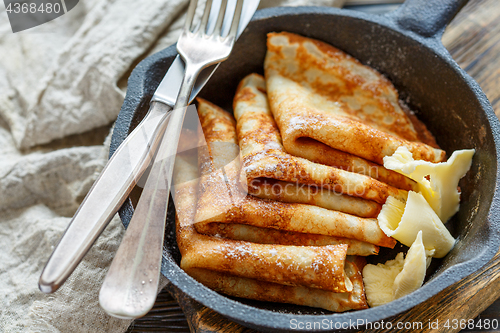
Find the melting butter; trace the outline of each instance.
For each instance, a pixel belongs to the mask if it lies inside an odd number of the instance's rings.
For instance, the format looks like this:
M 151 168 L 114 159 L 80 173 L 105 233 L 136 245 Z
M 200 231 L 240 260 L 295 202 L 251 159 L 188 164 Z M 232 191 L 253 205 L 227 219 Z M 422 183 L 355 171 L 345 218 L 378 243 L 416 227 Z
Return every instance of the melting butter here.
M 454 246 L 455 240 L 434 211 L 422 195 L 413 191 L 409 191 L 406 204 L 393 197 L 389 197 L 383 206 L 377 219 L 380 227 L 385 234 L 396 239 L 404 245 L 411 246 L 414 242 L 419 232 L 422 231 L 423 243 L 426 250 L 432 252 L 434 257 L 439 258 L 444 257 Z
M 433 252 L 426 251 L 422 239 L 422 231 L 420 231 L 417 236 L 417 237 L 411 246 L 406 256 L 402 271 L 397 275 L 394 281 L 393 289 L 394 299 L 397 299 L 413 292 L 422 286 L 426 273 L 426 269 L 430 263 L 430 259 L 427 255 Z
M 368 304 L 372 307 L 385 304 L 399 298 L 409 294 L 422 286 L 428 265 L 430 261 L 428 257 L 430 253 L 425 250 L 422 239 L 422 232 L 419 232 L 408 252 L 405 259 L 403 259 L 403 253 L 398 253 L 394 260 L 390 260 L 383 264 L 374 265 L 370 264 L 366 265 L 363 270 L 363 279 Z
M 394 298 L 393 288 L 395 279 L 402 270 L 404 265 L 404 256 L 402 252 L 397 254 L 396 259 L 387 261 L 385 264 L 376 264 L 378 265 L 367 264 L 363 269 L 362 273 L 366 296 L 368 305 L 371 307 L 382 305 L 391 302 Z
M 391 170 L 398 172 L 412 179 L 417 182 L 419 186 L 419 190 L 442 221 L 446 221 L 457 212 L 459 208 L 460 194 L 457 189 L 459 180 L 465 175 L 470 168 L 475 149 L 459 150 L 454 152 L 447 162 L 435 163 L 413 159 L 412 155 L 406 147 L 399 147 L 393 155 L 384 157 L 384 167 Z M 430 177 L 429 181 L 426 177 Z

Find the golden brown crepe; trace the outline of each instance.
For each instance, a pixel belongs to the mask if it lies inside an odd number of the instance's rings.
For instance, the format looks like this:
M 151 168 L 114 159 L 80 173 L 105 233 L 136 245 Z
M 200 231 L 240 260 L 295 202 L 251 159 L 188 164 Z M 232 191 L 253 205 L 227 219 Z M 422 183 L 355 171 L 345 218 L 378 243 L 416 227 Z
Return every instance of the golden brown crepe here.
M 199 241 L 193 243 L 191 249 L 182 258 L 182 269 L 201 268 L 226 273 L 232 275 L 276 283 L 285 285 L 304 286 L 337 292 L 347 292 L 352 291 L 352 285 L 349 279 L 345 276 L 344 269 L 345 258 L 348 246 L 347 244 L 315 247 L 311 246 L 298 246 L 261 244 L 217 238 L 213 239 L 206 238 L 201 241 L 201 236 Z
M 201 233 L 200 225 L 216 222 L 246 224 L 263 228 L 270 228 L 296 232 L 348 238 L 380 246 L 393 248 L 396 243 L 394 239 L 386 236 L 379 227 L 376 219 L 361 218 L 347 214 L 309 205 L 284 203 L 274 201 L 260 200 L 252 198 L 246 198 L 237 203 L 232 202 L 230 198 L 224 198 L 220 196 L 215 200 L 211 199 L 209 193 L 214 193 L 218 195 L 225 190 L 220 186 L 205 186 L 200 194 L 196 219 L 196 227 Z
M 341 293 L 305 286 L 290 286 L 290 280 L 282 284 L 250 278 L 241 270 L 258 268 L 259 264 L 252 266 L 244 259 L 252 255 L 263 255 L 269 257 L 277 254 L 259 251 L 263 249 L 250 242 L 236 242 L 221 238 L 202 235 L 198 234 L 192 225 L 195 214 L 198 180 L 194 179 L 197 171 L 193 166 L 193 156 L 180 155 L 176 158 L 176 167 L 174 173 L 174 197 L 177 213 L 176 217 L 177 239 L 179 248 L 182 255 L 181 266 L 188 274 L 207 286 L 215 290 L 229 295 L 260 300 L 271 301 L 318 307 L 339 312 L 354 309 L 363 309 L 367 307 L 361 275 L 361 267 L 349 262 L 345 262 L 344 286 L 352 291 L 348 293 Z M 298 275 L 302 275 L 302 280 L 307 280 L 312 271 L 321 285 L 326 284 L 329 288 L 335 279 L 331 279 L 331 272 L 325 272 L 320 276 L 312 263 L 309 268 L 301 258 L 293 258 L 290 271 L 294 270 L 295 263 L 302 263 L 303 272 L 295 271 Z M 227 275 L 231 265 L 237 267 L 243 276 Z M 205 268 L 212 265 L 215 257 L 218 261 L 215 271 Z M 345 257 L 345 253 L 331 253 L 334 258 Z M 342 265 L 338 265 L 334 275 L 339 276 L 338 271 Z M 267 269 L 281 268 L 277 265 L 271 265 Z M 334 247 L 328 246 L 323 248 L 328 252 Z M 287 277 L 294 276 L 289 272 L 285 272 Z M 312 246 L 313 252 L 320 248 Z M 267 250 L 272 250 L 277 247 L 272 246 Z M 216 255 L 211 251 L 206 250 L 211 249 L 215 251 Z M 299 247 L 291 247 L 297 251 Z M 345 245 L 338 247 L 346 249 Z M 294 281 L 301 279 L 297 276 Z M 312 247 L 303 247 L 308 250 Z M 325 264 L 318 262 L 320 266 Z
M 200 162 L 201 176 L 198 203 L 195 221 L 197 229 L 200 233 L 203 225 L 211 222 L 245 224 L 263 228 L 269 228 L 309 234 L 318 234 L 352 239 L 380 246 L 392 247 L 396 244 L 395 240 L 385 235 L 379 227 L 376 218 L 364 218 L 307 204 L 285 203 L 272 200 L 260 199 L 246 193 L 238 180 L 240 171 L 237 161 L 224 160 L 225 156 L 212 155 L 208 158 L 204 156 Z M 212 104 L 200 99 L 198 110 L 206 141 L 210 147 L 215 142 L 222 142 L 218 138 L 223 137 L 228 143 L 232 142 L 236 144 L 236 131 L 231 117 L 228 113 Z M 205 124 L 210 124 L 219 130 L 216 131 L 205 131 Z M 215 169 L 213 165 L 226 165 L 222 168 Z
M 261 228 L 243 224 L 221 223 L 207 223 L 197 225 L 197 231 L 205 235 L 209 235 L 237 240 L 242 240 L 255 243 L 266 244 L 292 245 L 299 246 L 319 246 L 344 244 L 348 245 L 347 255 L 365 256 L 378 254 L 378 246 L 364 242 L 351 239 L 314 234 L 309 234 L 273 229 Z
M 329 291 L 301 286 L 289 286 L 240 277 L 230 276 L 218 272 L 199 269 L 193 269 L 186 271 L 194 278 L 208 287 L 212 289 L 232 296 L 257 300 L 285 303 L 321 308 L 335 312 L 342 312 L 350 310 L 358 310 L 368 308 L 364 291 L 361 270 L 354 264 L 350 262 L 346 262 L 346 274 L 352 283 L 354 289 L 349 293 L 336 293 Z
M 264 244 L 303 245 L 318 246 L 344 244 L 349 245 L 348 255 L 368 255 L 378 253 L 378 247 L 374 245 L 352 239 L 337 237 L 326 236 L 318 234 L 308 234 L 272 229 L 265 229 L 247 225 L 228 223 L 217 223 L 217 215 L 213 213 L 219 211 L 226 215 L 228 210 L 240 209 L 251 212 L 251 208 L 259 204 L 274 205 L 272 201 L 259 199 L 244 193 L 238 193 L 236 178 L 234 173 L 238 167 L 239 158 L 229 163 L 234 153 L 227 154 L 227 148 L 224 154 L 213 150 L 219 146 L 214 143 L 223 143 L 222 147 L 231 148 L 230 143 L 235 141 L 234 119 L 226 112 L 205 100 L 199 99 L 199 111 L 201 124 L 205 131 L 204 138 L 209 143 L 210 151 L 208 155 L 203 155 L 207 160 L 200 161 L 200 168 L 205 175 L 202 179 L 202 189 L 207 195 L 203 197 L 205 203 L 204 207 L 198 211 L 199 216 L 211 216 L 210 220 L 215 223 L 197 223 L 196 228 L 201 234 L 216 235 L 222 235 L 237 240 L 247 240 Z M 227 176 L 231 181 L 223 182 L 217 180 Z M 293 205 L 289 205 L 285 210 L 291 210 Z M 253 220 L 258 219 L 258 215 L 250 218 Z M 237 217 L 233 216 L 233 220 L 238 221 Z M 392 246 L 392 241 L 385 242 Z M 204 185 L 211 188 L 203 189 Z M 375 219 L 369 219 L 370 223 Z
M 398 173 L 387 169 L 380 165 L 365 160 L 359 157 L 333 149 L 318 141 L 305 138 L 295 141 L 296 149 L 300 149 L 300 156 L 308 160 L 326 165 L 369 176 L 389 185 L 406 190 L 411 190 L 416 188 L 416 183 L 412 180 Z M 234 103 L 235 115 L 239 120 L 240 112 L 235 108 L 239 107 L 244 112 L 260 112 L 270 116 L 263 119 L 265 120 L 272 119 L 272 115 L 267 101 L 265 80 L 259 75 L 255 74 L 251 74 L 242 80 L 238 88 Z M 254 135 L 254 133 L 247 133 L 252 129 L 242 128 L 238 133 L 242 147 L 245 146 L 248 155 L 256 149 L 254 142 L 246 143 L 245 136 Z M 272 139 L 268 142 L 278 142 L 281 150 L 284 150 L 281 137 L 273 118 L 272 122 L 273 126 L 269 126 Z
M 280 133 L 269 109 L 265 92 L 264 80 L 261 76 L 254 74 L 243 79 L 238 88 L 233 105 L 235 116 L 237 120 L 237 131 L 242 158 L 243 170 L 242 176 L 247 178 L 241 181 L 248 181 L 248 191 L 257 196 L 279 200 L 306 203 L 312 196 L 308 192 L 302 196 L 307 199 L 296 198 L 301 192 L 294 187 L 301 185 L 308 185 L 310 190 L 317 188 L 329 190 L 328 192 L 319 191 L 322 196 L 329 192 L 328 203 L 337 207 L 325 207 L 361 216 L 376 216 L 379 210 L 370 200 L 383 204 L 388 196 L 395 196 L 405 201 L 407 192 L 367 176 L 312 162 L 306 159 L 293 156 L 285 152 L 282 143 Z M 263 195 L 264 191 L 260 189 L 261 182 L 254 182 L 263 178 L 291 183 L 289 191 L 283 191 L 284 195 L 278 196 Z M 290 193 L 296 197 L 289 199 L 282 199 L 286 193 Z M 321 200 L 314 200 L 314 203 L 324 207 Z
M 404 113 L 399 104 L 397 92 L 391 83 L 379 73 L 332 46 L 316 40 L 285 32 L 268 34 L 267 51 L 264 67 L 270 108 L 281 134 L 285 150 L 291 154 L 322 163 L 344 159 L 346 155 L 340 152 L 348 153 L 378 164 L 383 165 L 383 157 L 392 155 L 398 147 L 405 146 L 411 151 L 415 159 L 437 162 L 444 161 L 445 152 L 430 145 L 436 143 L 428 139 L 426 144 L 418 141 L 431 137 L 421 123 L 417 127 L 429 135 L 419 135 L 410 118 Z M 340 165 L 341 168 L 349 168 L 349 165 Z

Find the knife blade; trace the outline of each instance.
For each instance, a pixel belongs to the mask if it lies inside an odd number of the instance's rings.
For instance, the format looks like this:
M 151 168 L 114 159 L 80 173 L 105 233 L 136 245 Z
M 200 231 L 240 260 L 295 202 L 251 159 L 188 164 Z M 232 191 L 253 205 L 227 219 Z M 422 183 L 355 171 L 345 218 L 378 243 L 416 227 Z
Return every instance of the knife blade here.
M 39 288 L 42 292 L 49 293 L 55 292 L 66 280 L 72 273 L 123 203 L 150 163 L 157 149 L 168 123 L 169 114 L 177 98 L 184 73 L 184 65 L 181 59 L 177 56 L 159 85 L 151 101 L 150 108 L 146 116 L 134 130 L 123 142 L 110 159 L 71 220 L 69 225 L 47 262 L 39 280 Z M 249 22 L 259 4 L 260 0 L 245 0 L 238 30 L 238 38 Z M 208 68 L 201 72 L 190 97 L 191 102 L 203 87 L 216 69 L 217 65 Z M 209 30 L 215 23 L 216 17 L 210 17 Z M 214 4 L 220 6 L 221 0 L 214 0 Z

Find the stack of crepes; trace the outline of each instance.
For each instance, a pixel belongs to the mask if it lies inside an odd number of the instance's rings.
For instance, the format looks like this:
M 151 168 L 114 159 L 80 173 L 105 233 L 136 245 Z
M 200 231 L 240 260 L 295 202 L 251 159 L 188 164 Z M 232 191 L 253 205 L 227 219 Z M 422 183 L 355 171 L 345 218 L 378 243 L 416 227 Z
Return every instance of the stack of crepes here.
M 404 176 L 384 168 L 382 158 L 393 154 L 399 146 L 408 147 L 414 158 L 435 162 L 442 161 L 445 157 L 424 125 L 400 106 L 397 92 L 390 82 L 377 72 L 330 45 L 290 33 L 283 32 L 268 34 L 268 50 L 264 66 L 265 78 L 253 73 L 241 81 L 233 101 L 234 116 L 207 101 L 198 99 L 198 111 L 203 133 L 199 133 L 200 140 L 206 140 L 206 149 L 199 149 L 195 155 L 186 153 L 178 155 L 175 176 L 178 245 L 182 255 L 181 266 L 187 273 L 210 288 L 230 296 L 316 307 L 336 312 L 367 308 L 361 272 L 365 263 L 364 256 L 378 254 L 379 246 L 392 248 L 397 242 L 383 233 L 375 219 L 389 195 L 405 201 L 408 190 L 416 189 L 416 184 Z

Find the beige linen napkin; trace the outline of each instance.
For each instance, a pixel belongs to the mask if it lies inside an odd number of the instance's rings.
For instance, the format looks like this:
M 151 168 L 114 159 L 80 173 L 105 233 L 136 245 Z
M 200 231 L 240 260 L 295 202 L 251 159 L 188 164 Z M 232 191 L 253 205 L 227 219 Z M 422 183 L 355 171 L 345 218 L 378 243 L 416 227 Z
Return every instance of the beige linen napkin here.
M 125 230 L 116 216 L 70 278 L 56 293 L 47 295 L 40 292 L 37 285 L 42 269 L 77 208 L 106 162 L 110 139 L 103 143 L 110 126 L 118 114 L 125 94 L 127 78 L 135 64 L 143 58 L 175 42 L 180 33 L 188 0 L 83 0 L 67 14 L 45 24 L 26 31 L 12 34 L 4 7 L 0 5 L 0 332 L 124 332 L 131 322 L 108 316 L 98 305 L 98 293 L 104 277 Z M 317 5 L 340 6 L 344 0 L 261 0 L 261 8 L 285 5 Z

